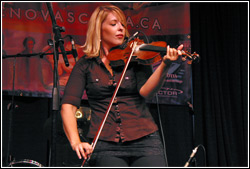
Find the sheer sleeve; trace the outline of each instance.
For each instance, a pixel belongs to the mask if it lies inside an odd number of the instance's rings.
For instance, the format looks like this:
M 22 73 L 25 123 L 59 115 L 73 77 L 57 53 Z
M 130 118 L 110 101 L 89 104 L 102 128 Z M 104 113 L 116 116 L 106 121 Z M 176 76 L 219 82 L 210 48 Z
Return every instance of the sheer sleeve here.
M 83 96 L 86 84 L 86 73 L 88 65 L 88 63 L 87 61 L 83 56 L 75 65 L 71 73 L 64 91 L 64 94 L 62 100 L 62 104 L 71 104 L 76 106 L 79 107 L 81 103 L 82 96 Z

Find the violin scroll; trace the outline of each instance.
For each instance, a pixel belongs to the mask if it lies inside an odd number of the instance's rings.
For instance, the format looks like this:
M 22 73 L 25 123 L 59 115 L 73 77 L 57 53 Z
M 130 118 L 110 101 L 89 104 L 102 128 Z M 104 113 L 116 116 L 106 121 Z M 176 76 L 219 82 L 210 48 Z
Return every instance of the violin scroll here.
M 192 64 L 194 62 L 198 63 L 200 59 L 199 53 L 198 55 L 195 51 L 192 55 L 190 52 L 182 50 L 181 53 L 182 51 L 182 61 L 184 61 L 189 60 L 187 62 L 188 64 Z

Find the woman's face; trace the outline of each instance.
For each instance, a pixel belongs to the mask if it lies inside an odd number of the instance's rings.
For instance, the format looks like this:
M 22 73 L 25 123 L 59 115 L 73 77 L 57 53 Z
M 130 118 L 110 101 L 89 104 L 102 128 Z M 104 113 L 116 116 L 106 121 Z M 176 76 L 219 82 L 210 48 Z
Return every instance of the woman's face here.
M 110 12 L 107 17 L 102 24 L 101 33 L 101 40 L 103 48 L 109 50 L 113 47 L 117 46 L 122 44 L 125 36 L 125 29 L 123 25 L 119 20 L 116 15 L 115 15 L 111 12 Z

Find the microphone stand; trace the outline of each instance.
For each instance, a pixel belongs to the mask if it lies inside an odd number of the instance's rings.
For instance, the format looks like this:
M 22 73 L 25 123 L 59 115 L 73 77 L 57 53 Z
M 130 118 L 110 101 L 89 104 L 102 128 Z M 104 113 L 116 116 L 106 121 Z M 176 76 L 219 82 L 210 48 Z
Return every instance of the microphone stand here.
M 53 38 L 54 54 L 54 73 L 53 84 L 52 95 L 53 101 L 52 110 L 52 125 L 51 148 L 51 166 L 55 166 L 56 162 L 56 149 L 55 145 L 56 135 L 56 117 L 58 110 L 59 112 L 60 100 L 58 84 L 59 82 L 58 73 L 58 65 L 59 53 L 58 48 L 59 46 L 63 55 L 64 61 L 66 66 L 70 66 L 69 65 L 67 58 L 66 53 L 64 49 L 63 43 L 64 43 L 63 39 L 61 37 L 61 32 L 65 31 L 66 30 L 62 27 L 59 27 L 56 23 L 52 8 L 51 2 L 48 2 L 46 3 L 49 11 L 52 23 L 54 36 Z
M 16 107 L 14 99 L 15 91 L 15 74 L 16 56 L 14 59 L 13 68 L 12 89 L 12 94 L 11 103 L 8 104 L 7 109 L 9 112 L 9 123 L 8 132 L 8 136 L 7 151 L 5 164 L 9 166 L 10 163 L 11 165 L 11 162 L 15 160 L 13 156 L 11 155 L 11 151 L 12 135 L 12 130 L 13 114 L 14 112 Z M 3 55 L 3 59 L 5 56 L 7 55 Z

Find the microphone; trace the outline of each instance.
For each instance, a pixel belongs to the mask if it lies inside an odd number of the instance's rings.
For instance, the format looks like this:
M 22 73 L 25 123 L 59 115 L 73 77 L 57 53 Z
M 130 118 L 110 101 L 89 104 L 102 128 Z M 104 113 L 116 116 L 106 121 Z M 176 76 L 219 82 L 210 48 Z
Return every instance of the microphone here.
M 78 61 L 78 54 L 76 50 L 75 43 L 75 42 L 72 37 L 72 36 L 69 35 L 72 46 L 72 54 L 75 59 L 75 61 Z
M 60 38 L 59 41 L 59 43 L 58 43 L 62 53 L 66 67 L 67 66 L 68 68 L 69 64 L 66 53 L 64 46 L 63 47 L 64 42 L 62 38 Z
M 127 45 L 127 43 L 128 43 L 132 40 L 136 38 L 136 36 L 140 33 L 138 31 L 135 33 L 124 41 L 124 42 L 120 47 L 121 49 L 125 49 Z
M 199 146 L 198 146 L 194 148 L 191 155 L 190 155 L 189 159 L 184 166 L 184 167 L 188 167 L 191 160 L 195 155 Z

